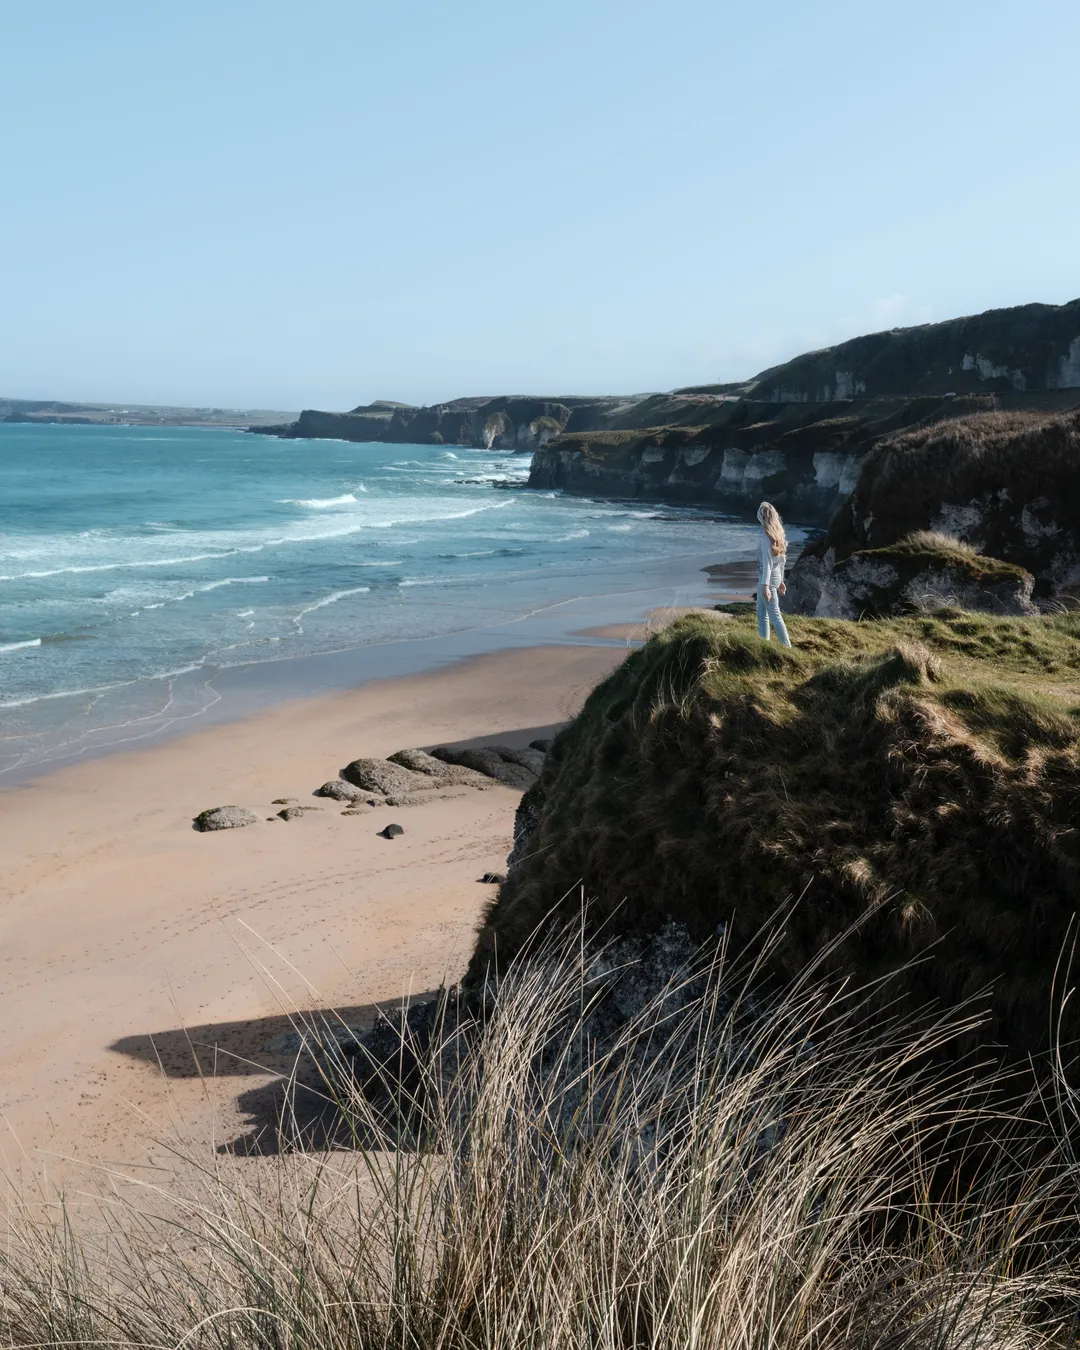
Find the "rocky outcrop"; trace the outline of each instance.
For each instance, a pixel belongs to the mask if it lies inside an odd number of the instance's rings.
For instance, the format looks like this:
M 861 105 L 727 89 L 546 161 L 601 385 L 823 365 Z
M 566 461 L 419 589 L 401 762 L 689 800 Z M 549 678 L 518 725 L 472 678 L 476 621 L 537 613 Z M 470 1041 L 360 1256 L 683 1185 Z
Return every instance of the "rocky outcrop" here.
M 847 602 L 871 566 L 898 565 L 901 542 L 943 534 L 966 546 L 949 561 L 955 573 L 999 559 L 1034 577 L 1033 595 L 1039 600 L 1080 595 L 1080 411 L 1064 415 L 994 414 L 966 418 L 885 440 L 866 457 L 850 498 L 835 515 L 826 536 L 809 544 L 789 577 L 789 606 L 811 613 L 826 613 Z M 1013 584 L 999 577 L 1006 590 Z
M 451 765 L 458 765 L 477 772 L 506 785 L 524 790 L 530 788 L 535 782 L 544 762 L 544 754 L 534 749 L 517 749 L 505 746 L 494 745 L 474 748 L 458 749 L 440 746 L 432 751 L 433 756 Z
M 468 786 L 484 789 L 492 786 L 492 778 L 462 765 L 447 762 L 419 749 L 406 749 L 391 755 L 389 761 L 428 778 L 435 784 L 442 786 Z
M 813 557 L 792 570 L 785 605 L 791 612 L 840 619 L 876 618 L 948 607 L 1007 615 L 1036 614 L 1032 598 L 1034 578 L 1022 568 L 957 546 L 957 541 L 927 533 L 923 537 L 913 536 L 887 548 L 857 551 L 837 564 L 834 557 Z
M 341 777 L 349 783 L 363 790 L 378 793 L 388 798 L 431 789 L 434 785 L 430 778 L 383 759 L 371 758 L 361 758 L 351 762 L 341 772 Z

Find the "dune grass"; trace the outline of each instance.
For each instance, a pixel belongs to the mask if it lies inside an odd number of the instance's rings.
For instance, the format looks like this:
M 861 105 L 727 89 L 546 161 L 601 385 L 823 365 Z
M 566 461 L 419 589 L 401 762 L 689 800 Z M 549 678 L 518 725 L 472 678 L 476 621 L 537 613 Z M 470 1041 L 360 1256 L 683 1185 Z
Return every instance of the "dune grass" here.
M 934 1069 L 935 1053 L 965 1029 L 961 1021 L 907 1030 L 896 1018 L 869 1018 L 863 996 L 827 994 L 810 972 L 766 1007 L 755 1002 L 751 975 L 718 964 L 679 973 L 602 1043 L 592 1035 L 597 1007 L 618 985 L 619 963 L 587 952 L 574 935 L 532 953 L 505 975 L 482 1027 L 456 1028 L 459 1054 L 438 1043 L 426 1057 L 408 1111 L 414 1145 L 396 1148 L 366 1100 L 328 1080 L 353 1128 L 354 1154 L 280 1158 L 272 1171 L 214 1173 L 165 1221 L 139 1217 L 137 1205 L 108 1205 L 96 1233 L 79 1232 L 64 1216 L 27 1218 L 0 1255 L 0 1343 L 9 1347 L 152 1347 L 171 1350 L 887 1350 L 1040 1350 L 1063 1346 L 1080 1304 L 1072 1252 L 1077 1204 L 1075 1168 L 1044 1136 L 1038 1148 L 985 1108 L 984 1085 Z M 977 1126 L 984 1140 L 976 1156 L 965 1144 Z
M 1011 619 L 955 612 L 863 623 L 793 618 L 791 651 L 759 641 L 750 618 L 689 616 L 655 637 L 594 691 L 577 720 L 554 742 L 533 797 L 540 823 L 488 917 L 470 975 L 476 982 L 491 959 L 511 957 L 559 897 L 583 884 L 598 927 L 614 932 L 649 932 L 670 915 L 703 939 L 723 923 L 740 944 L 769 919 L 785 896 L 800 897 L 773 968 L 789 979 L 854 923 L 858 932 L 832 955 L 834 971 L 869 978 L 926 955 L 904 978 L 912 997 L 949 1007 L 994 982 L 993 1018 L 988 1030 L 1019 1056 L 1045 1051 L 1055 956 L 1080 898 L 1080 615 Z

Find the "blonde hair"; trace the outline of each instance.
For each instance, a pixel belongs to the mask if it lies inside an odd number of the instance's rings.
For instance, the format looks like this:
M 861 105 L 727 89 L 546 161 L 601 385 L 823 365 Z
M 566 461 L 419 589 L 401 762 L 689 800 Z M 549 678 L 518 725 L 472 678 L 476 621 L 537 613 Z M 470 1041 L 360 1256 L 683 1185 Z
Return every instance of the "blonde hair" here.
M 770 502 L 762 502 L 759 506 L 757 513 L 757 519 L 762 526 L 770 542 L 772 555 L 777 557 L 786 555 L 787 549 L 787 540 L 782 521 L 775 507 Z

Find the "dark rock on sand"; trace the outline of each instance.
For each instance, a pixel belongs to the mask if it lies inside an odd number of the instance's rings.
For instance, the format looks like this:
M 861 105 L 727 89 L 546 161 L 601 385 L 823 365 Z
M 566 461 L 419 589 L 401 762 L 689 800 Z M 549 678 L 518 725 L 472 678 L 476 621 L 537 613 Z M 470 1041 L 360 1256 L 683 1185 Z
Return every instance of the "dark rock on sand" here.
M 297 805 L 287 806 L 277 813 L 279 818 L 285 821 L 291 821 L 300 818 L 304 815 L 304 808 Z
M 479 788 L 487 788 L 491 786 L 487 776 L 472 769 L 444 761 L 422 750 L 416 749 L 405 749 L 397 752 L 389 757 L 389 762 L 397 764 L 411 771 L 423 774 L 440 784 L 473 786 Z
M 272 800 L 271 804 L 279 806 L 284 806 L 297 803 L 298 799 L 291 797 L 279 797 Z
M 502 873 L 486 872 L 479 879 L 479 884 L 494 885 L 500 885 L 506 880 L 506 876 Z
M 382 759 L 362 758 L 352 761 L 342 772 L 342 778 L 359 788 L 380 793 L 386 797 L 403 795 L 411 792 L 422 791 L 431 787 L 431 779 L 423 774 L 414 772 L 398 764 Z
M 432 752 L 435 757 L 451 764 L 463 765 L 509 786 L 524 789 L 529 788 L 535 781 L 544 757 L 537 751 L 521 751 L 501 746 L 487 746 L 480 748 L 458 749 L 447 747 L 438 747 Z M 521 758 L 528 755 L 535 757 L 539 767 L 533 768 Z
M 235 805 L 229 805 L 201 811 L 194 819 L 194 825 L 197 830 L 205 832 L 245 827 L 258 823 L 259 819 L 255 813 Z
M 553 738 L 542 738 L 531 741 L 529 748 L 537 751 L 545 755 L 549 750 L 553 742 Z
M 404 828 L 399 824 L 395 823 L 391 823 L 378 833 L 383 837 L 389 839 L 395 838 L 404 834 Z

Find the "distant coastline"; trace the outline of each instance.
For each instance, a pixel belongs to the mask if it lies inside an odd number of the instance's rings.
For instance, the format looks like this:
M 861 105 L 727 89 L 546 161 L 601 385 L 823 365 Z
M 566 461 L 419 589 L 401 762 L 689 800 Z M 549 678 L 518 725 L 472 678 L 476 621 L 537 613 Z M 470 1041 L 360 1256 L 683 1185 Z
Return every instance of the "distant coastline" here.
M 89 426 L 181 426 L 247 429 L 280 423 L 296 414 L 272 410 L 156 405 L 87 403 L 52 400 L 20 400 L 0 397 L 0 424 Z

